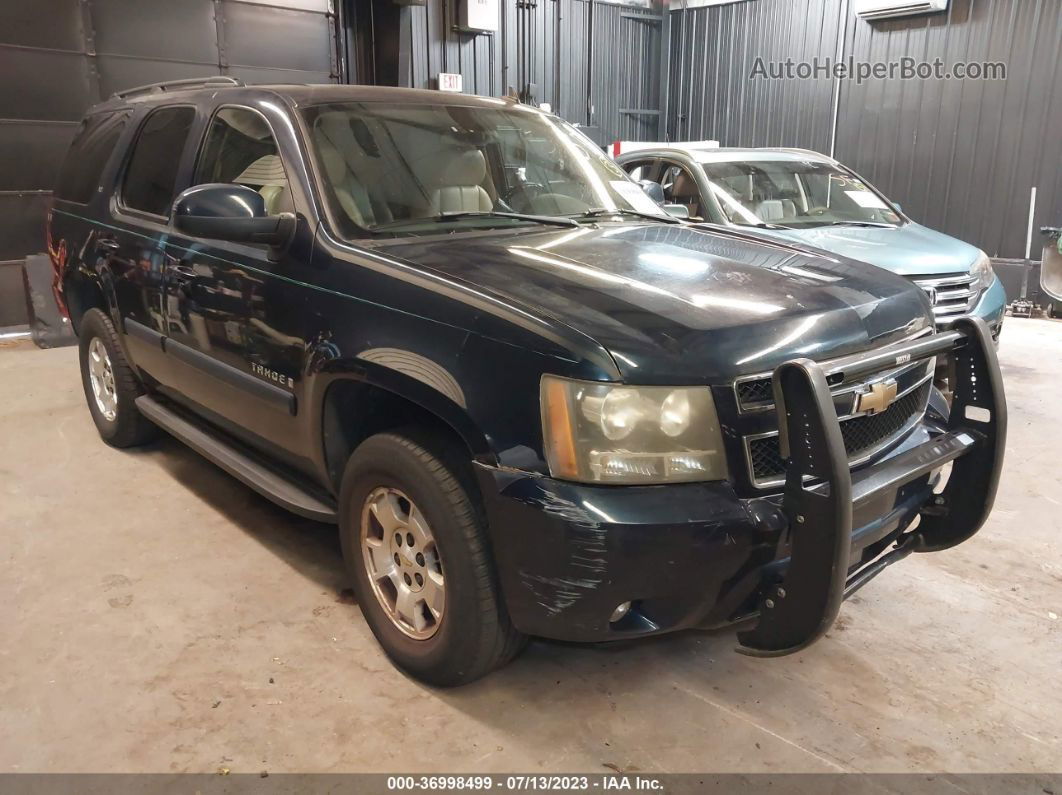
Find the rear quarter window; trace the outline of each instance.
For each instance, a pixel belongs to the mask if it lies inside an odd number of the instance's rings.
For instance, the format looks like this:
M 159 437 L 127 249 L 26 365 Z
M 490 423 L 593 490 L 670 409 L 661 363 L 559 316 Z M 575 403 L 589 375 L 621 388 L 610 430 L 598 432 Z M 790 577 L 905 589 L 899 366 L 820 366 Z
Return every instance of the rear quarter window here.
M 187 106 L 161 108 L 150 113 L 141 127 L 133 148 L 123 182 L 122 203 L 124 207 L 159 216 L 168 216 L 171 204 L 175 196 L 176 183 L 182 155 L 195 115 L 195 110 Z
M 84 119 L 70 146 L 61 168 L 58 183 L 55 189 L 55 197 L 62 200 L 83 204 L 87 204 L 99 188 L 103 170 L 111 155 L 128 121 L 128 112 L 94 114 Z

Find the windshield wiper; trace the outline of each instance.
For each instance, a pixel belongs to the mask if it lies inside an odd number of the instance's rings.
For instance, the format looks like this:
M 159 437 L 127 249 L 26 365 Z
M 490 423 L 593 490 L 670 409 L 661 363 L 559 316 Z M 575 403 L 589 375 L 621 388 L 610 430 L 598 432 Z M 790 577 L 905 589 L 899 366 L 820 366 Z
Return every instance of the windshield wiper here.
M 606 215 L 628 215 L 664 223 L 679 223 L 679 220 L 667 215 L 658 215 L 649 213 L 645 213 L 633 210 L 623 209 L 592 208 L 576 216 L 580 218 L 594 218 Z
M 578 223 L 570 218 L 499 211 L 453 211 L 440 213 L 436 215 L 418 218 L 410 218 L 373 226 L 372 231 L 392 229 L 402 226 L 420 223 L 440 223 L 467 218 L 506 218 L 566 227 L 578 227 Z
M 819 226 L 850 226 L 859 227 L 882 228 L 895 228 L 895 225 L 886 223 L 863 221 L 831 221 Z

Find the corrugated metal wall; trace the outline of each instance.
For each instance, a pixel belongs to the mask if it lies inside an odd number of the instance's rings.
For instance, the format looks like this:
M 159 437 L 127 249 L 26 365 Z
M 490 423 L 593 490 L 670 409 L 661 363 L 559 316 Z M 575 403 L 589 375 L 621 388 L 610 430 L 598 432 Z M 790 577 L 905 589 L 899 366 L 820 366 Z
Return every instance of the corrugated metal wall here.
M 331 0 L 179 0 L 34 0 L 30 2 L 7 0 L 0 18 L 0 150 L 5 155 L 0 163 L 0 273 L 0 327 L 26 322 L 20 266 L 25 255 L 43 250 L 43 222 L 45 209 L 59 164 L 84 110 L 117 90 L 160 80 L 226 74 L 254 82 L 329 82 L 339 78 Z
M 1059 0 L 951 0 L 949 12 L 870 23 L 855 18 L 847 0 L 748 0 L 730 5 L 672 11 L 671 95 L 668 128 L 673 139 L 716 139 L 731 146 L 799 146 L 828 153 L 831 139 L 834 80 L 780 81 L 749 80 L 756 59 L 805 61 L 836 55 L 842 39 L 845 53 L 860 61 L 889 61 L 908 55 L 930 61 L 939 54 L 948 65 L 956 61 L 1003 61 L 1009 66 L 1006 82 L 917 80 L 842 81 L 835 156 L 867 177 L 921 222 L 978 245 L 994 257 L 1024 257 L 1030 187 L 1040 189 L 1036 226 L 1062 223 L 1062 4 Z M 1033 248 L 1034 258 L 1040 246 L 1037 235 Z
M 668 132 L 671 140 L 719 140 L 725 145 L 756 146 L 791 146 L 823 150 L 828 146 L 834 83 L 826 79 L 788 82 L 748 79 L 757 58 L 775 62 L 791 58 L 800 61 L 836 54 L 839 30 L 845 19 L 844 3 L 839 0 L 750 0 L 733 4 L 671 12 L 672 40 Z
M 465 92 L 501 97 L 511 88 L 520 93 L 533 84 L 531 96 L 536 103 L 547 102 L 561 117 L 579 124 L 597 126 L 599 140 L 655 137 L 659 108 L 660 13 L 648 7 L 649 3 L 623 4 L 585 0 L 503 0 L 499 32 L 491 35 L 474 35 L 454 30 L 458 4 L 453 0 L 442 0 L 409 9 L 412 29 L 412 60 L 409 86 L 434 89 L 439 72 L 455 72 L 463 75 Z M 645 109 L 649 114 L 620 112 Z
M 993 257 L 1024 258 L 1031 187 L 1038 187 L 1037 226 L 1062 223 L 1062 4 L 1057 0 L 953 0 L 949 14 L 869 24 L 853 20 L 846 35 L 846 49 L 859 59 L 892 60 L 909 53 L 918 57 L 941 55 L 944 61 L 1002 61 L 1008 65 L 1007 81 L 882 81 L 858 86 L 849 81 L 842 89 L 836 156 L 848 162 L 895 199 L 917 220 L 979 245 Z M 1036 233 L 1033 244 L 1033 259 L 1038 259 L 1042 241 Z

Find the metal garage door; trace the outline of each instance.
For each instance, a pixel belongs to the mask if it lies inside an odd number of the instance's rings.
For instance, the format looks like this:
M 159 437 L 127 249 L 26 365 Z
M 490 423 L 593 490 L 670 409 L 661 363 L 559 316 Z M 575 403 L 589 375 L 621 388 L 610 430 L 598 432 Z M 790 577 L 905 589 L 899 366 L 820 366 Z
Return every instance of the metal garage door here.
M 332 0 L 72 0 L 35 0 L 6 4 L 0 36 L 0 153 L 0 219 L 0 327 L 26 322 L 20 267 L 23 257 L 43 249 L 43 218 L 60 160 L 85 108 L 120 89 L 161 80 L 224 74 L 251 82 L 337 82 L 340 74 Z

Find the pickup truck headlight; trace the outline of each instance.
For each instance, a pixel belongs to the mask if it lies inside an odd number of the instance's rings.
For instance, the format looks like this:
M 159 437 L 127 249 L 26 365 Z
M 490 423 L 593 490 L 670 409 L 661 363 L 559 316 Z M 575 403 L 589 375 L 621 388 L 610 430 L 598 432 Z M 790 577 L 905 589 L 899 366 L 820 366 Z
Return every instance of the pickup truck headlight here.
M 995 275 L 988 255 L 982 251 L 971 268 L 971 274 L 974 278 L 973 288 L 978 292 L 982 292 L 990 287 L 995 279 Z
M 576 481 L 609 484 L 652 484 L 726 479 L 727 469 L 720 427 L 709 387 L 653 387 L 579 381 L 546 375 L 541 380 L 541 406 L 546 457 L 552 477 Z

